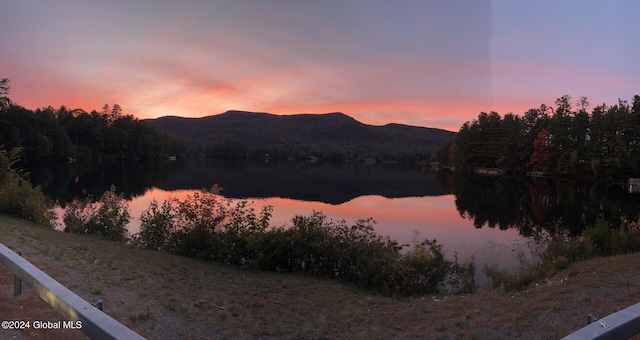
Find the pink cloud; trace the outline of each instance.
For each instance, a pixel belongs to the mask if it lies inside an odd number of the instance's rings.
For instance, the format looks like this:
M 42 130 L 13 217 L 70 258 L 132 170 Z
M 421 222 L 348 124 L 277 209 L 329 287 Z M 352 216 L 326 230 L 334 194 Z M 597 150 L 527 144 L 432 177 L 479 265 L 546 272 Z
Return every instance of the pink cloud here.
M 496 62 L 493 69 L 494 104 L 492 109 L 500 113 L 512 112 L 520 115 L 529 109 L 538 107 L 542 104 L 553 106 L 555 99 L 568 93 L 575 101 L 583 96 L 587 96 L 593 107 L 604 102 L 611 105 L 617 103 L 618 98 L 630 100 L 635 93 L 631 93 L 630 89 L 640 89 L 640 80 L 628 75 L 596 69 L 589 69 L 576 65 L 551 65 L 535 63 Z

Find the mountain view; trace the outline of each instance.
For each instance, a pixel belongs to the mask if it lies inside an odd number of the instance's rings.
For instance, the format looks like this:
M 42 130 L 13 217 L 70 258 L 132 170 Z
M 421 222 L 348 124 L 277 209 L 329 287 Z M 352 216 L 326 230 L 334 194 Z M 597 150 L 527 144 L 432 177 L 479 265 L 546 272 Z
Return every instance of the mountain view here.
M 151 126 L 183 140 L 190 145 L 200 145 L 207 156 L 224 157 L 253 156 L 267 154 L 276 158 L 316 156 L 335 159 L 353 159 L 372 158 L 377 160 L 422 159 L 446 143 L 455 139 L 456 133 L 440 129 L 394 124 L 379 126 L 364 124 L 342 113 L 281 115 L 240 111 L 228 111 L 222 114 L 199 118 L 186 118 L 170 116 L 144 120 Z
M 0 13 L 0 263 L 0 340 L 105 338 L 144 339 L 317 339 L 373 338 L 392 339 L 546 339 L 639 338 L 640 285 L 640 229 L 640 68 L 637 63 L 640 1 L 492 1 L 230 1 L 55 1 L 3 1 Z

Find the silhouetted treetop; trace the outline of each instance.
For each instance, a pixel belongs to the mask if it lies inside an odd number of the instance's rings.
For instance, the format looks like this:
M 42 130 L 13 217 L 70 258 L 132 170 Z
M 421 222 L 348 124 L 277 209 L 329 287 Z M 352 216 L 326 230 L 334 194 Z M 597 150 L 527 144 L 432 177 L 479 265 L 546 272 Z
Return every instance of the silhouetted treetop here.
M 640 173 L 640 96 L 634 95 L 631 106 L 626 100 L 619 100 L 617 104 L 610 106 L 605 104 L 597 105 L 589 112 L 590 105 L 586 97 L 581 97 L 574 106 L 570 96 L 566 95 L 555 100 L 555 108 L 544 105 L 527 111 L 521 116 L 509 114 L 502 117 L 497 113 L 480 113 L 477 119 L 462 125 L 457 136 L 455 159 L 447 160 L 464 171 L 470 172 L 479 167 L 499 168 L 507 172 L 522 174 L 531 170 L 545 170 L 555 174 L 584 177 L 615 178 L 638 177 Z M 438 153 L 442 159 L 445 153 Z

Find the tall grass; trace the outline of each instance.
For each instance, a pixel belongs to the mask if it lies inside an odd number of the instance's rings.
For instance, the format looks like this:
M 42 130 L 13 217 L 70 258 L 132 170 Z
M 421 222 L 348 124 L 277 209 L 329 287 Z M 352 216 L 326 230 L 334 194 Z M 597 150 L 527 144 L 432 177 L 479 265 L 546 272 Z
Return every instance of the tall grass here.
M 565 269 L 572 263 L 597 257 L 619 255 L 640 252 L 640 230 L 637 221 L 629 221 L 623 218 L 618 226 L 613 224 L 601 217 L 596 220 L 593 225 L 587 227 L 579 237 L 571 237 L 566 233 L 559 231 L 552 234 L 539 235 L 536 241 L 529 246 L 534 259 L 529 262 L 521 251 L 519 255 L 521 260 L 521 270 L 514 272 L 508 272 L 490 267 L 485 267 L 484 272 L 491 280 L 494 288 L 502 286 L 507 290 L 519 290 L 525 288 L 534 282 L 555 272 Z

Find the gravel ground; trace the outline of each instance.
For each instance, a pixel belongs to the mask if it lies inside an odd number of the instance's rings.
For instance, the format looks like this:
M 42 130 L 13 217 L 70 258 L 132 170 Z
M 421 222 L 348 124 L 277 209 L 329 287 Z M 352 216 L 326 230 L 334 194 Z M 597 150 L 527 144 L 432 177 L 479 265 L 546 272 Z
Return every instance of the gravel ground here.
M 403 298 L 386 297 L 360 290 L 338 281 L 312 278 L 307 276 L 249 271 L 227 266 L 215 265 L 161 253 L 135 249 L 125 244 L 101 240 L 94 237 L 65 234 L 42 228 L 20 220 L 0 215 L 0 242 L 13 249 L 22 249 L 24 257 L 87 301 L 102 300 L 107 314 L 148 339 L 231 339 L 244 338 L 345 339 L 547 339 L 560 338 L 584 326 L 588 314 L 601 317 L 640 302 L 640 254 L 605 258 L 574 264 L 569 268 L 520 292 L 491 291 L 462 296 Z M 24 297 L 13 298 L 13 276 L 5 269 L 0 267 L 0 314 L 3 320 L 53 320 L 57 315 L 30 288 L 24 287 Z M 79 333 L 67 334 L 57 330 L 46 333 L 30 331 L 20 332 L 0 330 L 0 339 L 73 339 L 81 337 Z

